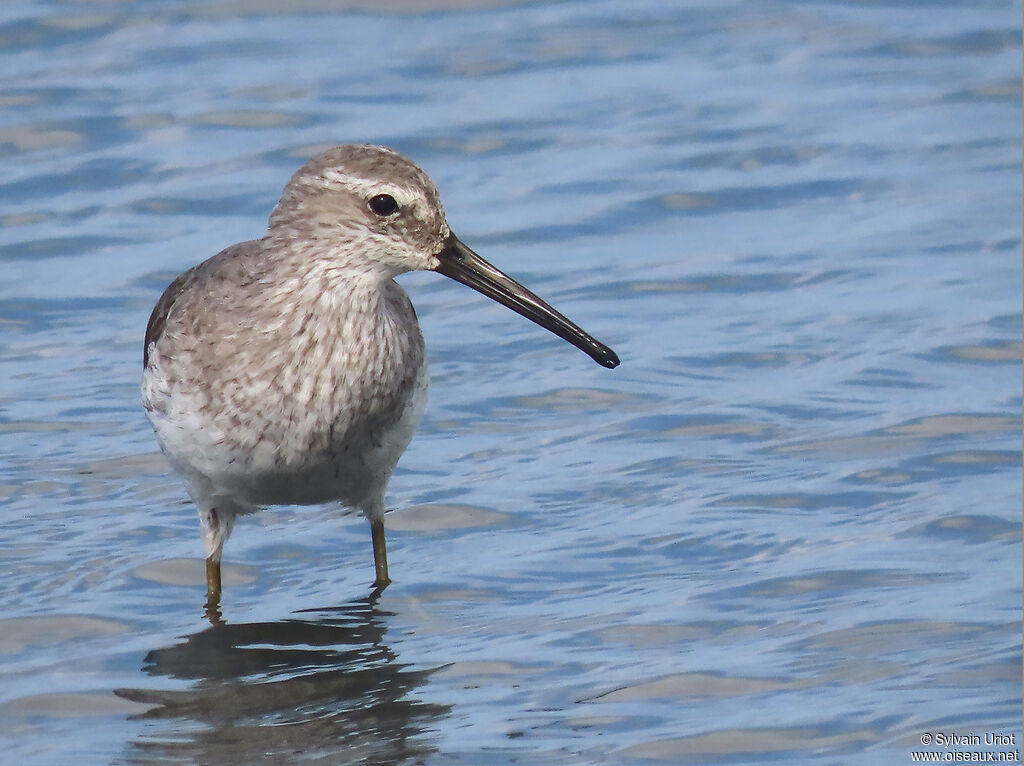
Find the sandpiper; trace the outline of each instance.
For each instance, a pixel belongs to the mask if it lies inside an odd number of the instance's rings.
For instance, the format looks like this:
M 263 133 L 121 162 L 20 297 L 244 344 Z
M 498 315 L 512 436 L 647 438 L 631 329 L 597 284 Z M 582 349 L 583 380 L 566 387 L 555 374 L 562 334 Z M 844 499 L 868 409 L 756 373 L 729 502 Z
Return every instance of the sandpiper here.
M 435 185 L 417 165 L 392 150 L 378 146 L 348 145 L 325 150 L 298 170 L 285 187 L 262 238 L 236 244 L 181 274 L 164 292 L 152 312 L 145 335 L 142 400 L 162 449 L 183 479 L 199 513 L 207 567 L 208 608 L 218 608 L 221 588 L 220 561 L 236 517 L 267 505 L 336 502 L 361 511 L 370 521 L 377 589 L 389 584 L 384 528 L 384 494 L 391 475 L 423 415 L 428 379 L 424 342 L 412 303 L 393 278 L 411 270 L 433 270 L 467 285 L 564 338 L 609 369 L 620 364 L 616 354 L 462 243 L 449 229 Z

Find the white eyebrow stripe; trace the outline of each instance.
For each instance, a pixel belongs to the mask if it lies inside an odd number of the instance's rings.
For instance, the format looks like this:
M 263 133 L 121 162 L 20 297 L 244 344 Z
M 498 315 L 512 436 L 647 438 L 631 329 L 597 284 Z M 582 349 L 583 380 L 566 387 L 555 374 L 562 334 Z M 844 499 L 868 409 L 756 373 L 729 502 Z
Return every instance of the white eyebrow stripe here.
M 367 179 L 329 171 L 323 175 L 327 180 L 344 187 L 360 196 L 373 196 L 384 193 L 393 195 L 401 204 L 408 204 L 413 201 L 414 195 L 410 193 L 408 188 L 384 182 L 378 179 Z

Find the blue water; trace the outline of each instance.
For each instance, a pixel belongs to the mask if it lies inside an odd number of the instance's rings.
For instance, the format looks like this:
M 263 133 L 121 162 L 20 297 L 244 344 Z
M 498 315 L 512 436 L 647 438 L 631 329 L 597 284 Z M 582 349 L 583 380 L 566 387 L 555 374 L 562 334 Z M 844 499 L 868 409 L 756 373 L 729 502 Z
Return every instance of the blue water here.
M 0 5 L 0 759 L 21 764 L 324 762 L 385 764 L 908 763 L 925 735 L 1012 733 L 1016 744 L 960 750 L 1021 751 L 1021 298 L 1021 3 L 1000 0 L 828 2 L 785 0 L 352 3 L 13 2 Z M 433 175 L 458 235 L 617 350 L 624 364 L 611 372 L 517 316 L 437 274 L 403 276 L 427 336 L 433 382 L 427 414 L 389 489 L 392 586 L 373 602 L 368 525 L 333 508 L 279 508 L 242 520 L 226 550 L 224 626 L 206 624 L 198 524 L 181 484 L 159 452 L 138 400 L 143 331 L 152 305 L 175 274 L 233 242 L 258 236 L 285 180 L 319 147 L 363 140 L 395 146 Z

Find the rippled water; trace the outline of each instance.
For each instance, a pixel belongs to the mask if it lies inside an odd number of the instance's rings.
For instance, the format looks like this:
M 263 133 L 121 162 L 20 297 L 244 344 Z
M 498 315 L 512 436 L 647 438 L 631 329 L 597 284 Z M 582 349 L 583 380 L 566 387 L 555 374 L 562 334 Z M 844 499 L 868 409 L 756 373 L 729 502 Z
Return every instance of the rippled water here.
M 245 3 L 8 2 L 0 6 L 0 524 L 0 737 L 5 759 L 15 763 L 292 762 L 301 756 L 323 763 L 907 763 L 925 733 L 1021 735 L 1021 6 L 1019 2 L 463 2 Z M 391 587 L 376 601 L 367 598 L 373 569 L 366 523 L 331 508 L 282 508 L 242 520 L 226 551 L 225 625 L 204 623 L 201 551 L 194 510 L 160 454 L 138 402 L 142 334 L 152 304 L 176 273 L 233 242 L 258 236 L 285 180 L 318 147 L 355 140 L 388 143 L 418 160 L 440 185 L 452 226 L 470 243 L 618 350 L 624 365 L 610 372 L 522 319 L 436 274 L 403 277 L 422 318 L 433 372 L 429 410 L 390 487 Z

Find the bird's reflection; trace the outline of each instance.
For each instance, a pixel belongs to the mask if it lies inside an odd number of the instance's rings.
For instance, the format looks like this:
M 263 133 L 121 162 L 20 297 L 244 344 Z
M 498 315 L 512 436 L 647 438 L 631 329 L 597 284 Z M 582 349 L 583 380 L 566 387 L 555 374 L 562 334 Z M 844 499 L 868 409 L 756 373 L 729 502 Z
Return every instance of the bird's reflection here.
M 118 696 L 155 706 L 139 717 L 173 723 L 170 727 L 160 725 L 130 744 L 127 760 L 134 763 L 168 758 L 197 763 L 240 763 L 309 757 L 335 762 L 417 763 L 436 750 L 427 733 L 451 708 L 411 698 L 413 691 L 424 684 L 433 670 L 414 669 L 397 662 L 393 652 L 384 642 L 388 613 L 377 608 L 374 596 L 345 606 L 305 613 L 301 617 L 272 623 L 218 624 L 186 638 L 182 643 L 148 653 L 143 669 L 147 674 L 195 682 L 187 690 L 120 689 Z

